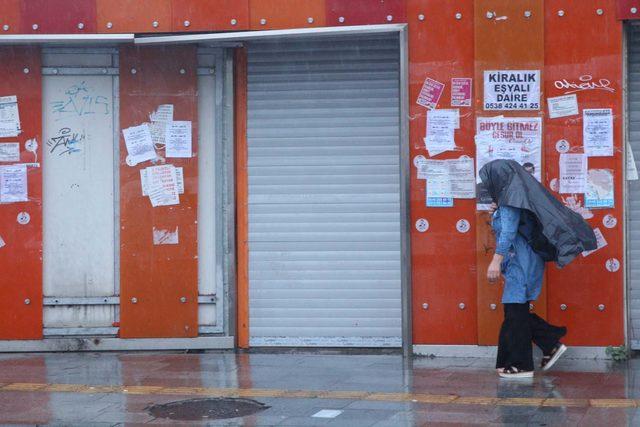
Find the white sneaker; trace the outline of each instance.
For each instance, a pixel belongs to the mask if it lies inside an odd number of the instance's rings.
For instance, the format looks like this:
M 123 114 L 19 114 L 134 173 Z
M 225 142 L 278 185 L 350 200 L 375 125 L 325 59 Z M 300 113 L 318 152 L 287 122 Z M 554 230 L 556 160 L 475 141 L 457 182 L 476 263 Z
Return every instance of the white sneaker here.
M 542 370 L 545 371 L 549 370 L 559 359 L 562 355 L 566 352 L 567 348 L 564 344 L 560 343 L 554 349 L 551 357 L 545 364 L 545 360 L 543 358 L 543 363 Z
M 503 370 L 503 372 L 499 372 L 499 376 L 502 378 L 523 379 L 533 378 L 535 372 L 531 371 L 527 371 L 519 370 L 514 367 L 510 367 Z

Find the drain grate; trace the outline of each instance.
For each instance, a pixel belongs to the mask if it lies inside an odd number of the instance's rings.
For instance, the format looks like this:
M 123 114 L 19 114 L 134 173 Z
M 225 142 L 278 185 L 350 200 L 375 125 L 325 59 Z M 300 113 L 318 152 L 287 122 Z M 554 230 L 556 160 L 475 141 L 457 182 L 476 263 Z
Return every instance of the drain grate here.
M 200 399 L 192 399 L 155 405 L 148 407 L 147 410 L 153 417 L 160 418 L 188 421 L 225 419 L 248 416 L 260 412 L 270 407 L 254 400 L 238 398 L 202 398 Z

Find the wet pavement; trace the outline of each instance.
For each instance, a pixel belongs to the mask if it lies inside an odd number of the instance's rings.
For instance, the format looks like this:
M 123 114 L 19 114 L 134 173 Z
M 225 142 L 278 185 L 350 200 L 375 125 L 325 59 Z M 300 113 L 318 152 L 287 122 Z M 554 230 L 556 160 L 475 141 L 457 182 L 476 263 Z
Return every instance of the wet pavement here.
M 321 354 L 314 352 L 277 354 L 217 352 L 197 354 L 165 353 L 94 353 L 8 354 L 0 355 L 0 425 L 59 425 L 98 426 L 156 424 L 172 425 L 189 424 L 223 426 L 400 426 L 486 424 L 547 426 L 554 425 L 576 425 L 595 426 L 640 425 L 640 358 L 620 363 L 601 360 L 561 360 L 550 372 L 537 374 L 533 381 L 500 380 L 494 370 L 492 359 L 440 358 L 418 358 L 408 361 L 397 355 L 357 355 Z M 212 397 L 252 399 L 269 407 L 252 415 L 221 420 L 181 421 L 155 417 L 148 411 L 153 405 Z

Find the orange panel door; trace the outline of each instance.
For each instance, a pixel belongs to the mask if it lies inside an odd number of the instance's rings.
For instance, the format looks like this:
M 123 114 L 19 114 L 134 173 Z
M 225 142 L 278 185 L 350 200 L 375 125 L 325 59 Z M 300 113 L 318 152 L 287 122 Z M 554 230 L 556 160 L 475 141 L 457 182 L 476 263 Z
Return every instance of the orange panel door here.
M 155 145 L 159 159 L 154 163 L 172 165 L 183 170 L 184 192 L 178 196 L 180 204 L 152 207 L 149 197 L 143 197 L 140 171 L 155 164 L 150 160 L 131 166 L 127 164 L 127 149 L 121 133 L 120 183 L 121 229 L 121 336 L 126 338 L 143 337 L 197 337 L 198 300 L 197 221 L 197 76 L 196 47 L 175 46 L 176 47 L 122 48 L 120 59 L 120 115 L 121 129 L 138 126 L 150 120 L 149 115 L 163 105 L 173 105 L 173 120 L 191 122 L 192 157 L 185 158 L 169 157 L 163 146 Z M 169 232 L 173 235 L 168 243 L 164 238 Z
M 583 113 L 585 109 L 611 109 L 613 124 L 613 156 L 588 157 L 588 169 L 607 169 L 613 171 L 614 189 L 614 208 L 587 208 L 582 194 L 556 194 L 564 203 L 580 213 L 594 229 L 599 228 L 608 245 L 585 257 L 581 256 L 563 270 L 552 267 L 548 271 L 549 287 L 548 307 L 550 322 L 568 326 L 567 344 L 594 346 L 621 345 L 624 341 L 624 256 L 623 205 L 624 165 L 623 114 L 622 23 L 615 17 L 615 1 L 584 0 L 578 3 L 568 0 L 547 0 L 546 5 L 545 52 L 545 91 L 549 97 L 576 94 L 580 114 L 546 120 L 546 156 L 548 185 L 554 188 L 559 176 L 559 153 L 555 146 L 563 139 L 570 153 L 583 153 Z M 581 34 L 572 40 L 567 47 L 567 34 Z M 616 221 L 604 221 L 605 217 L 613 217 Z
M 444 90 L 436 107 L 441 109 L 458 108 L 460 112 L 460 129 L 455 131 L 455 140 L 459 150 L 439 154 L 435 160 L 457 158 L 463 155 L 473 157 L 475 149 L 473 140 L 474 108 L 469 99 L 460 106 L 451 100 L 451 83 L 453 78 L 472 79 L 474 71 L 473 48 L 473 2 L 460 2 L 456 0 L 410 0 L 408 4 L 410 77 L 409 95 L 410 125 L 410 164 L 404 166 L 411 169 L 411 224 L 413 344 L 476 344 L 477 331 L 474 217 L 475 200 L 456 199 L 453 208 L 426 207 L 426 180 L 418 179 L 416 165 L 420 160 L 430 158 L 425 146 L 427 109 L 416 102 L 424 82 L 428 78 L 444 84 Z M 460 232 L 455 225 L 460 221 L 470 225 Z
M 515 2 L 508 0 L 475 0 L 475 47 L 476 117 L 490 117 L 502 115 L 509 117 L 541 117 L 545 114 L 542 109 L 525 111 L 485 111 L 484 106 L 484 70 L 540 70 L 541 76 L 544 64 L 544 6 L 542 0 L 526 0 Z M 485 212 L 478 212 L 476 233 L 477 245 L 478 344 L 483 345 L 492 345 L 497 343 L 499 329 L 502 318 L 502 308 L 501 304 L 502 286 L 489 283 L 486 278 L 486 271 L 494 252 L 495 245 L 490 225 L 490 216 Z M 544 292 L 535 304 L 540 308 L 546 305 Z M 539 100 L 545 99 L 542 92 Z M 543 315 L 545 310 L 536 310 Z
M 42 310 L 42 176 L 40 167 L 26 166 L 28 200 L 0 204 L 0 290 L 0 339 L 42 339 Z M 0 96 L 16 96 L 22 133 L 14 137 L 0 138 L 0 144 L 13 144 L 10 151 L 14 153 L 10 160 L 0 165 L 5 166 L 17 163 L 31 163 L 41 161 L 42 157 L 42 116 L 40 58 L 40 50 L 32 48 L 0 48 Z

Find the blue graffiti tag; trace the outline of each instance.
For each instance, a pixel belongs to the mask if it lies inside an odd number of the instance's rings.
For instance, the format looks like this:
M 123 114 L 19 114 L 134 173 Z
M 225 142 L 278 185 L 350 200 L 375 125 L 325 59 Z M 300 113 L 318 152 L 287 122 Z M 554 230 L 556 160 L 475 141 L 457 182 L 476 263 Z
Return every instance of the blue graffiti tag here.
M 53 154 L 58 149 L 60 149 L 58 155 L 70 154 L 79 152 L 82 150 L 77 146 L 80 142 L 86 139 L 86 135 L 83 133 L 72 132 L 70 128 L 66 127 L 60 129 L 57 136 L 51 138 L 47 141 L 47 145 L 51 148 L 49 152 Z
M 61 101 L 55 101 L 51 103 L 53 113 L 71 113 L 80 116 L 98 114 L 109 115 L 109 105 L 108 98 L 104 96 L 96 95 L 90 93 L 90 89 L 84 80 L 81 83 L 72 85 L 65 90 L 66 99 Z

